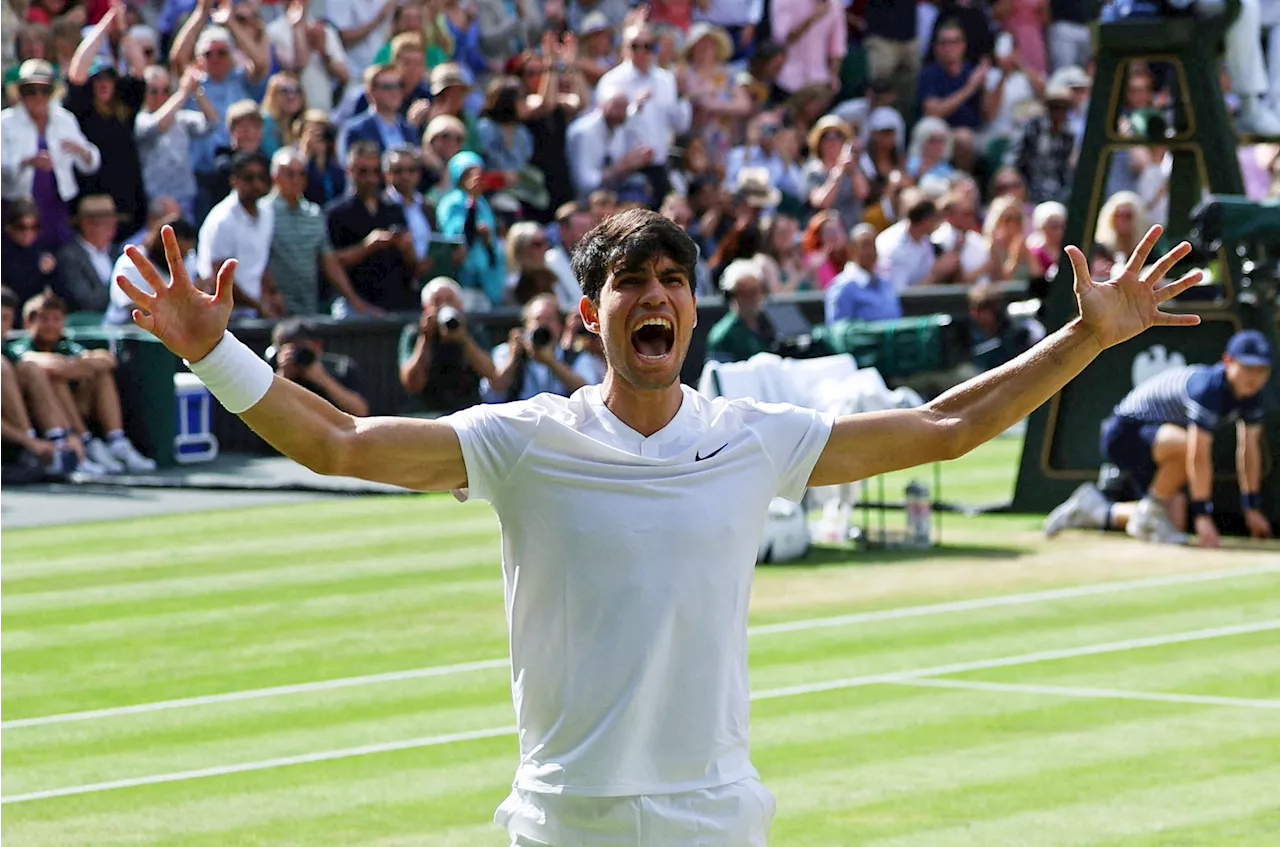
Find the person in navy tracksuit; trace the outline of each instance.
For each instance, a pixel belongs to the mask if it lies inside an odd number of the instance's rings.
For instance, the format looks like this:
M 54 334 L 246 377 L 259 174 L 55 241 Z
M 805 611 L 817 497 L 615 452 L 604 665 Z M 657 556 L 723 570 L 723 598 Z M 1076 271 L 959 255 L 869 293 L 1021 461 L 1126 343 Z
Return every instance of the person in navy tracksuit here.
M 1131 536 L 1162 543 L 1186 543 L 1189 539 L 1183 529 L 1188 521 L 1202 546 L 1218 546 L 1219 536 L 1213 517 L 1212 444 L 1215 430 L 1236 423 L 1240 447 L 1237 458 L 1242 508 L 1250 535 L 1269 538 L 1272 531 L 1260 498 L 1264 405 L 1262 391 L 1269 379 L 1274 355 L 1264 334 L 1255 330 L 1244 330 L 1231 337 L 1222 360 L 1212 365 L 1190 365 L 1169 369 L 1137 386 L 1117 405 L 1101 427 L 1101 447 L 1104 458 L 1127 475 L 1142 497 L 1135 503 L 1111 503 L 1093 483 L 1084 484 L 1046 519 L 1045 534 L 1053 535 L 1067 527 L 1125 530 Z M 1184 506 L 1184 487 L 1189 498 Z

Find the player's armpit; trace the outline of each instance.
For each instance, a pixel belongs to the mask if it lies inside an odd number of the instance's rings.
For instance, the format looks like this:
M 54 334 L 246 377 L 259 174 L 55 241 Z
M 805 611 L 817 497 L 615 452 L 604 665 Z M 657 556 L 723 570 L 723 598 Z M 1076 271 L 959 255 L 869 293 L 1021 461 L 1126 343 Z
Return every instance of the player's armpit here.
M 303 387 L 277 376 L 267 394 L 240 417 L 276 449 L 319 474 L 354 477 L 424 491 L 444 491 L 467 486 L 467 478 L 460 440 L 451 425 L 439 421 L 394 417 L 359 418 L 346 414 L 321 397 Z
M 963 453 L 963 432 L 958 419 L 926 406 L 917 408 L 884 411 L 842 416 L 836 420 L 827 443 L 811 474 L 809 484 L 815 486 L 847 483 L 895 470 L 955 458 Z

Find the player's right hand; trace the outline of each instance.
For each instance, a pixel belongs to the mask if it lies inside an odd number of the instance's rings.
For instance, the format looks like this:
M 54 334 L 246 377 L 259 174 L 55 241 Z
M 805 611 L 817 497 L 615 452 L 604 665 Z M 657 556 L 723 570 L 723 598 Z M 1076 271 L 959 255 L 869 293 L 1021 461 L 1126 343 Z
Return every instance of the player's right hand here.
M 1245 512 L 1245 518 L 1247 527 L 1252 538 L 1272 538 L 1272 528 L 1270 522 L 1264 513 L 1258 509 L 1250 509 Z
M 233 308 L 234 273 L 237 261 L 228 259 L 217 272 L 215 293 L 210 295 L 194 287 L 187 273 L 183 256 L 172 227 L 166 225 L 162 230 L 162 239 L 170 274 L 167 280 L 135 245 L 127 247 L 125 252 L 155 293 L 144 293 L 123 276 L 117 276 L 117 283 L 138 307 L 132 314 L 136 325 L 150 332 L 175 354 L 191 362 L 203 359 L 222 340 Z
M 1198 542 L 1198 546 L 1208 548 L 1216 548 L 1220 546 L 1220 535 L 1211 516 L 1202 514 L 1196 517 L 1194 527 Z

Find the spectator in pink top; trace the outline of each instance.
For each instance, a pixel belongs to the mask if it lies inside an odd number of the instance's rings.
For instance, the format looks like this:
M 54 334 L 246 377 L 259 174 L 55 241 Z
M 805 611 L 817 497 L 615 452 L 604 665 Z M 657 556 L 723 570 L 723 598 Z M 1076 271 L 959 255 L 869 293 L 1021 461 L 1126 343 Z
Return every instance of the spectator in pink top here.
M 835 0 L 774 0 L 771 11 L 772 38 L 784 44 L 786 48 L 786 59 L 777 79 L 777 86 L 792 95 L 811 84 L 827 84 L 833 92 L 839 88 L 840 68 L 847 51 L 844 4 Z

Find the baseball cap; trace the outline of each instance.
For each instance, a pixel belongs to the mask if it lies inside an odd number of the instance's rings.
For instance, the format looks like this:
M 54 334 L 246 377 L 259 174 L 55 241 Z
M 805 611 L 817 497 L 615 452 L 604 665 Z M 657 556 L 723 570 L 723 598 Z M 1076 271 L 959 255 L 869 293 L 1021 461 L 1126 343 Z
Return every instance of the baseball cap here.
M 56 77 L 53 67 L 50 63 L 42 59 L 28 59 L 22 63 L 19 69 L 19 84 L 53 85 Z
M 1264 334 L 1257 330 L 1244 330 L 1234 334 L 1228 342 L 1225 353 L 1229 357 L 1246 365 L 1253 366 L 1272 366 L 1272 354 L 1270 346 Z

